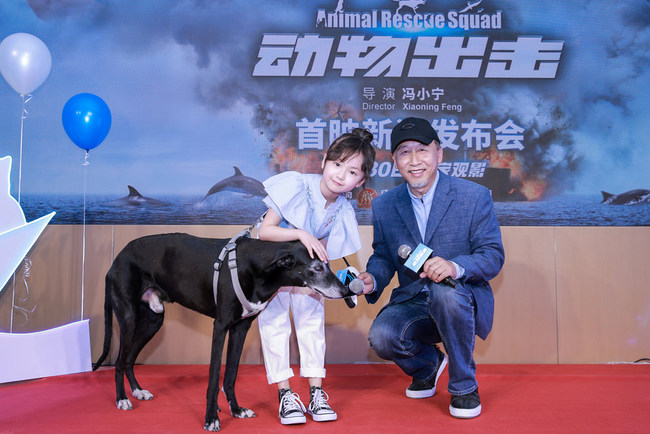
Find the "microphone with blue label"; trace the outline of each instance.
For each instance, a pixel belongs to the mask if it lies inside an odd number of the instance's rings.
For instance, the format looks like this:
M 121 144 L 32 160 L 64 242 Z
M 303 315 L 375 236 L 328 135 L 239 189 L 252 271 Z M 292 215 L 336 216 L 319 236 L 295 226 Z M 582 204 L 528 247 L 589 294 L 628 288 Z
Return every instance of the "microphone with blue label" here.
M 362 280 L 358 278 L 359 272 L 354 267 L 350 266 L 347 260 L 343 258 L 346 263 L 348 267 L 342 270 L 337 271 L 337 277 L 349 290 L 355 294 L 361 294 L 363 293 L 364 284 Z M 344 300 L 349 308 L 354 308 L 357 304 L 357 295 L 354 295 L 349 297 L 345 297 Z
M 404 265 L 409 269 L 419 275 L 422 271 L 422 268 L 424 264 L 429 258 L 433 256 L 433 250 L 423 244 L 419 244 L 414 251 L 407 245 L 401 245 L 398 250 L 398 256 L 406 261 Z M 458 282 L 447 275 L 440 283 L 444 284 L 450 287 L 455 288 Z

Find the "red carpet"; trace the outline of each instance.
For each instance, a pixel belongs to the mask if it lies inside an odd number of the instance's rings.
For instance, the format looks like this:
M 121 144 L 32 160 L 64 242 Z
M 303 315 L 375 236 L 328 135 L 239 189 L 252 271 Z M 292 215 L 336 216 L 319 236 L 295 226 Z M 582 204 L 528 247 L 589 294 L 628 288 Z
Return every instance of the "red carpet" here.
M 448 377 L 446 369 L 441 377 L 435 398 L 412 400 L 405 397 L 404 390 L 410 381 L 393 364 L 374 365 L 327 365 L 328 376 L 323 385 L 330 396 L 330 403 L 340 416 L 337 422 L 317 423 L 309 419 L 305 425 L 282 426 L 277 418 L 277 388 L 266 384 L 264 369 L 261 365 L 241 365 L 237 385 L 238 399 L 241 405 L 253 409 L 258 415 L 252 419 L 235 419 L 230 416 L 224 396 L 220 395 L 222 433 L 300 432 L 407 433 L 458 432 L 520 433 L 527 432 L 650 433 L 650 365 L 478 365 L 478 375 L 483 414 L 473 420 L 456 420 L 449 415 L 449 395 L 446 389 Z M 135 367 L 140 384 L 155 395 L 152 401 L 137 401 L 128 394 L 135 407 L 133 411 L 120 411 L 115 408 L 114 373 L 113 368 L 102 368 L 96 372 L 53 377 L 0 386 L 0 433 L 86 433 L 90 432 L 141 433 L 151 432 L 168 433 L 203 432 L 208 366 L 204 365 L 148 365 Z M 293 378 L 292 388 L 308 402 L 308 387 L 305 379 Z

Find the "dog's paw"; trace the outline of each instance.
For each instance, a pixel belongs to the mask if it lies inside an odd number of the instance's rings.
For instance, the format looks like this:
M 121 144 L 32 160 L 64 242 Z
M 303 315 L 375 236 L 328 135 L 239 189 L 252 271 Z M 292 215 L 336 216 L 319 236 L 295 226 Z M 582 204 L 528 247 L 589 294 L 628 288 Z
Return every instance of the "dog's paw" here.
M 121 410 L 132 410 L 132 405 L 129 399 L 121 399 L 123 400 L 118 400 L 116 404 L 117 404 L 117 408 Z
M 139 400 L 149 400 L 153 399 L 153 394 L 151 393 L 147 390 L 136 389 L 132 391 L 132 393 L 135 398 Z
M 210 422 L 211 423 L 206 423 L 204 426 L 204 430 L 209 431 L 215 432 L 220 430 L 220 423 L 218 419 L 215 419 Z
M 251 410 L 246 408 L 240 407 L 236 409 L 231 408 L 231 415 L 236 418 L 251 418 L 256 417 L 256 414 Z

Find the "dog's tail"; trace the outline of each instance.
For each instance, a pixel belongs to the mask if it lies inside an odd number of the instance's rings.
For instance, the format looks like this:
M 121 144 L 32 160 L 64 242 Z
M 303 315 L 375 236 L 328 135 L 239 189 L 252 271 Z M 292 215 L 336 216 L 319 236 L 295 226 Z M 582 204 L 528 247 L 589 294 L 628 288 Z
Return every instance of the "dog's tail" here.
M 97 362 L 93 364 L 92 369 L 94 371 L 99 368 L 107 356 L 109 352 L 112 335 L 113 314 L 113 310 L 110 301 L 110 296 L 109 291 L 110 285 L 108 275 L 106 278 L 106 289 L 104 309 L 105 319 L 105 333 L 104 340 L 103 351 Z

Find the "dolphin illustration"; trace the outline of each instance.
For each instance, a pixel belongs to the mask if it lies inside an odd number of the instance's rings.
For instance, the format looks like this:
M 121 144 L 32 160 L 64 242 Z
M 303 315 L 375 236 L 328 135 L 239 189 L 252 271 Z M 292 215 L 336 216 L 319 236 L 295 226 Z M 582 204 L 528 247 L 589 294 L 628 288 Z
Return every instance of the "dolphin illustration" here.
M 612 205 L 627 205 L 646 204 L 650 203 L 650 190 L 642 189 L 635 189 L 619 194 L 612 194 L 604 191 L 600 191 L 603 196 L 603 199 L 601 203 Z
M 235 173 L 234 175 L 224 179 L 213 185 L 205 196 L 201 201 L 202 202 L 206 200 L 208 196 L 223 191 L 232 191 L 242 193 L 248 198 L 256 196 L 265 197 L 266 193 L 262 182 L 250 177 L 244 176 L 237 166 L 233 166 Z
M 112 201 L 105 203 L 105 205 L 114 206 L 128 206 L 132 207 L 149 206 L 164 206 L 168 204 L 158 200 L 143 196 L 139 193 L 137 189 L 130 185 L 128 185 L 129 195 L 125 197 Z

